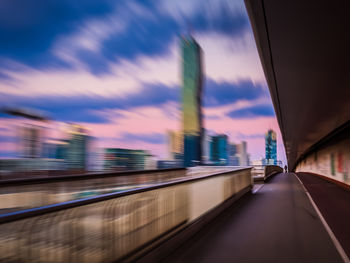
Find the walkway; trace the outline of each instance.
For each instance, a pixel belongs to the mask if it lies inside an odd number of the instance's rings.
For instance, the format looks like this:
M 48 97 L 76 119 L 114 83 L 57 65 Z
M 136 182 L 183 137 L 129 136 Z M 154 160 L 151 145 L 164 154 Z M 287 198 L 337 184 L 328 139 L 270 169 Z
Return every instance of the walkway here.
M 342 262 L 341 258 L 301 185 L 293 173 L 279 174 L 272 178 L 256 193 L 246 196 L 205 228 L 172 253 L 164 262 L 279 262 L 329 262 L 333 263 Z
M 350 191 L 318 176 L 310 173 L 297 173 L 297 174 L 312 197 L 317 206 L 333 232 L 350 259 Z

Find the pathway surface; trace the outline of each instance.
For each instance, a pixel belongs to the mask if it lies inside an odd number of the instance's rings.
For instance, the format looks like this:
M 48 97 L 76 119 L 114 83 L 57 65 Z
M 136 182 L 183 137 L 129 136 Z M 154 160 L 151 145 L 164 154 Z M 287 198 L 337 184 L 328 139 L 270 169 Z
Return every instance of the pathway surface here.
M 336 184 L 310 173 L 297 173 L 298 177 L 300 178 L 308 192 L 309 192 L 324 218 L 343 248 L 349 259 L 350 257 L 350 190 L 344 188 Z
M 293 173 L 285 174 L 281 173 L 273 177 L 258 191 L 243 198 L 224 213 L 167 257 L 164 262 L 279 262 L 328 262 L 332 263 L 343 262 L 340 256 L 300 183 Z

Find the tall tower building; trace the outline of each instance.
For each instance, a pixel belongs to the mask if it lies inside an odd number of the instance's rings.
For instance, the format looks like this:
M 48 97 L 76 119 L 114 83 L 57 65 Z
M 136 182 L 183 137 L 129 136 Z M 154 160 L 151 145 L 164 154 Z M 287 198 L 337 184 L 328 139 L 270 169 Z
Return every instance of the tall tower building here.
M 265 153 L 266 163 L 269 164 L 277 165 L 277 153 L 276 132 L 271 129 L 265 134 Z
M 201 103 L 203 79 L 202 62 L 202 51 L 198 43 L 190 36 L 181 38 L 182 58 L 183 62 L 182 67 L 183 93 L 183 116 L 184 162 L 184 166 L 187 167 L 194 166 L 201 163 L 202 151 L 202 120 Z
M 169 154 L 169 158 L 175 160 L 183 159 L 183 136 L 182 132 L 178 131 L 168 131 L 168 144 Z

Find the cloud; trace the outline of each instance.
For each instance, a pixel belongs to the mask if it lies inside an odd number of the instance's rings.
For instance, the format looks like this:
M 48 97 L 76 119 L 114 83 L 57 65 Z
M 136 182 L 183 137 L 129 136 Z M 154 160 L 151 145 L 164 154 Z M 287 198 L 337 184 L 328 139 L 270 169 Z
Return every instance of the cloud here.
M 242 12 L 238 12 L 234 9 L 232 10 L 230 3 L 221 1 L 220 5 L 216 4 L 216 8 L 212 9 L 212 5 L 208 4 L 203 5 L 199 8 L 199 12 L 195 13 L 192 19 L 190 19 L 190 25 L 198 32 L 215 32 L 223 34 L 233 38 L 241 34 L 249 25 L 248 18 L 246 14 Z M 210 3 L 213 4 L 213 2 Z
M 259 105 L 253 106 L 246 108 L 235 110 L 228 113 L 227 116 L 228 116 L 233 119 L 238 119 L 255 118 L 260 116 L 264 116 L 268 117 L 270 116 L 274 117 L 275 115 L 274 110 L 271 104 L 267 104 L 265 105 Z
M 106 74 L 111 74 L 110 66 L 108 62 L 105 58 L 98 53 L 87 49 L 81 49 L 76 52 L 76 57 L 79 61 L 85 65 L 89 72 L 90 72 L 95 75 Z
M 243 79 L 249 79 L 254 83 L 266 83 L 259 57 L 254 40 L 253 34 L 250 29 L 246 29 L 237 37 L 232 38 L 231 36 L 226 35 L 215 32 L 199 33 L 195 34 L 195 38 L 202 48 L 204 54 L 203 58 L 204 64 L 204 71 L 206 75 L 216 82 L 236 82 Z
M 121 95 L 117 95 L 104 96 L 89 94 L 74 95 L 65 94 L 53 96 L 39 96 L 34 98 L 23 96 L 11 96 L 4 94 L 2 104 L 3 106 L 12 107 L 17 107 L 17 105 L 42 111 L 46 115 L 55 120 L 65 121 L 99 123 L 108 122 L 109 117 L 105 115 L 105 110 L 112 109 L 129 110 L 133 108 L 149 106 L 158 106 L 167 103 L 176 103 L 181 106 L 181 87 L 174 85 L 165 85 L 161 83 L 143 83 L 141 82 L 137 88 L 137 92 Z M 273 110 L 271 115 L 267 104 L 271 103 L 270 97 L 267 93 L 267 86 L 253 83 L 249 80 L 244 80 L 234 83 L 223 82 L 219 83 L 207 78 L 203 94 L 204 98 L 204 106 L 214 110 L 206 110 L 208 118 L 219 118 L 223 113 L 233 118 L 242 118 L 256 116 L 273 116 Z
M 52 119 L 62 121 L 98 123 L 108 122 L 109 118 L 105 113 L 108 109 L 130 110 L 137 107 L 154 106 L 158 106 L 167 103 L 177 103 L 181 108 L 181 88 L 177 85 L 165 85 L 162 83 L 146 83 L 140 82 L 133 92 L 117 94 L 118 90 L 112 91 L 112 85 L 108 92 L 96 91 L 97 94 L 92 94 L 93 86 L 91 86 L 91 93 L 86 92 L 86 94 L 73 93 L 72 95 L 64 93 L 53 96 L 42 95 L 34 97 L 18 96 L 3 94 L 2 106 L 15 107 L 18 106 L 39 110 L 43 112 Z M 204 106 L 213 110 L 205 109 L 207 118 L 219 118 L 222 114 L 237 118 L 242 118 L 256 116 L 260 115 L 265 116 L 272 116 L 269 111 L 269 107 L 265 104 L 272 104 L 266 86 L 261 84 L 255 84 L 249 80 L 244 80 L 233 83 L 225 82 L 216 82 L 208 78 L 206 82 L 203 94 Z M 59 87 L 59 83 L 55 83 Z
M 237 133 L 236 136 L 236 138 L 243 140 L 248 139 L 261 139 L 265 138 L 265 134 L 264 133 L 260 133 L 250 134 L 249 135 L 241 133 Z
M 4 150 L 5 147 L 9 147 L 0 143 L 0 146 L 2 150 L 0 152 L 0 158 L 4 158 L 5 159 L 9 158 L 13 158 L 17 157 L 18 154 L 17 151 L 13 150 Z
M 168 129 L 181 129 L 181 57 L 178 39 L 181 34 L 191 32 L 203 49 L 206 80 L 203 95 L 206 128 L 230 134 L 233 140 L 239 140 L 238 130 L 246 135 L 252 150 L 259 151 L 255 145 L 264 143 L 253 134 L 262 134 L 272 121 L 273 127 L 277 126 L 272 110 L 266 105 L 271 104 L 243 1 L 209 0 L 204 3 L 200 0 L 126 1 L 93 1 L 45 0 L 33 1 L 5 0 L 0 11 L 0 33 L 3 38 L 0 44 L 0 102 L 3 106 L 26 107 L 42 110 L 55 120 L 77 122 L 91 129 L 92 136 L 100 138 L 101 146 L 148 149 L 159 155 L 164 155 L 166 149 L 164 135 Z
M 4 129 L 0 130 L 0 158 L 5 158 L 14 157 L 17 155 L 18 149 L 18 138 L 15 132 L 15 130 L 13 130 L 6 128 L 8 129 Z
M 184 10 L 178 4 L 169 9 L 169 2 L 139 1 L 120 1 L 116 2 L 105 0 L 96 2 L 91 0 L 75 2 L 65 0 L 59 1 L 45 0 L 24 2 L 6 0 L 2 5 L 2 10 L 0 14 L 0 33 L 6 41 L 0 41 L 0 68 L 8 69 L 6 60 L 12 60 L 37 69 L 51 69 L 55 68 L 76 70 L 76 63 L 84 64 L 87 69 L 95 75 L 113 73 L 110 69 L 111 62 L 117 63 L 124 59 L 133 60 L 140 56 L 158 56 L 168 54 L 171 50 L 171 45 L 180 34 L 187 33 L 190 27 L 197 33 L 218 33 L 233 38 L 238 36 L 250 27 L 244 8 L 239 8 L 226 1 L 209 2 L 205 5 L 200 4 L 196 1 L 192 4 L 188 5 L 183 2 L 179 4 L 188 7 L 192 12 L 181 12 Z
M 152 19 L 143 19 L 135 18 L 127 25 L 126 30 L 122 33 L 118 32 L 115 34 L 111 34 L 108 38 L 103 41 L 101 51 L 105 58 L 113 61 L 117 61 L 120 59 L 128 59 L 133 60 L 139 55 L 145 55 L 150 56 L 167 54 L 170 50 L 170 46 L 176 37 L 180 32 L 178 24 L 171 18 L 165 15 L 157 14 L 157 16 Z
M 253 107 L 271 105 L 272 103 L 270 97 L 262 96 L 255 99 L 250 100 L 244 99 L 238 100 L 232 103 L 214 106 L 205 107 L 203 108 L 204 118 L 206 120 L 220 120 L 224 118 L 225 119 L 233 119 L 229 116 L 231 112 L 243 111 L 248 110 Z M 262 117 L 262 116 L 257 115 L 253 117 L 255 118 Z M 245 117 L 243 118 L 240 119 L 249 119 L 249 118 Z M 236 118 L 237 120 L 241 118 Z
M 6 0 L 1 2 L 0 19 L 0 34 L 3 38 L 0 42 L 0 57 L 8 58 L 23 63 L 32 67 L 48 67 L 52 66 L 63 67 L 67 65 L 62 61 L 49 52 L 51 47 L 58 36 L 77 30 L 78 25 L 89 19 L 100 17 L 112 12 L 112 6 L 110 1 L 96 1 L 90 0 L 86 1 L 74 2 L 67 0 L 59 0 L 61 1 L 49 0 L 23 1 L 19 0 Z M 7 65 L 0 63 L 1 68 Z
M 116 139 L 118 141 L 129 141 L 127 142 L 135 141 L 139 141 L 148 143 L 153 144 L 164 144 L 166 141 L 165 136 L 166 135 L 161 133 L 141 134 L 135 134 L 126 132 Z
M 180 91 L 179 87 L 168 86 L 158 83 L 153 84 L 142 84 L 138 93 L 133 93 L 126 96 L 113 96 L 109 97 L 82 95 L 83 96 L 57 96 L 30 98 L 22 96 L 21 97 L 17 96 L 13 97 L 3 95 L 8 99 L 2 102 L 2 106 L 13 107 L 17 107 L 18 104 L 22 107 L 35 109 L 43 112 L 50 118 L 54 120 L 76 122 L 82 122 L 99 123 L 108 122 L 108 118 L 103 113 L 104 110 L 109 109 L 120 109 L 127 110 L 132 108 L 150 106 L 157 106 L 166 103 L 178 102 L 180 99 Z
M 205 92 L 204 101 L 204 105 L 208 107 L 218 106 L 222 105 L 231 104 L 236 102 L 240 100 L 253 100 L 263 96 L 268 97 L 268 92 L 266 86 L 259 84 L 255 84 L 250 80 L 243 80 L 232 83 L 228 82 L 217 82 L 211 79 L 207 79 L 205 83 L 205 87 L 204 94 Z
M 135 3 L 126 10 L 129 14 L 125 28 L 122 32 L 118 30 L 115 34 L 111 34 L 101 43 L 101 53 L 108 59 L 115 61 L 121 58 L 129 59 L 133 59 L 139 55 L 162 55 L 168 53 L 170 44 L 181 34 L 186 34 L 191 30 L 196 33 L 207 33 L 214 32 L 228 36 L 232 38 L 236 37 L 243 33 L 250 26 L 246 14 L 232 9 L 229 3 L 221 1 L 216 4 L 216 8 L 212 9 L 207 4 L 198 6 L 193 13 L 189 15 L 183 14 L 172 16 L 175 10 L 167 8 L 161 2 L 156 4 L 150 1 L 146 1 L 147 4 Z M 135 10 L 135 6 L 138 12 L 134 16 Z
M 116 109 L 105 110 L 100 112 L 110 121 L 107 123 L 79 123 L 91 130 L 91 135 L 98 138 L 98 147 L 115 147 L 137 149 L 144 149 L 149 150 L 154 154 L 161 156 L 166 156 L 165 135 L 168 130 L 179 130 L 181 125 L 180 122 L 180 114 L 178 105 L 175 103 L 165 103 L 156 107 L 152 106 L 147 106 L 129 109 L 128 110 Z
M 177 104 L 164 104 L 157 107 L 150 106 L 137 108 L 126 110 L 109 110 L 110 123 L 102 123 L 98 124 L 88 123 L 80 123 L 91 130 L 93 136 L 99 137 L 99 147 L 120 147 L 149 150 L 154 154 L 161 156 L 166 157 L 167 153 L 167 148 L 164 139 L 157 139 L 155 134 L 165 135 L 168 130 L 181 130 L 181 113 Z M 265 155 L 264 140 L 264 133 L 271 128 L 277 131 L 278 149 L 279 158 L 283 158 L 283 145 L 277 121 L 275 117 L 267 117 L 263 116 L 245 119 L 233 119 L 222 113 L 218 118 L 205 118 L 205 123 L 203 127 L 216 133 L 225 133 L 229 136 L 230 141 L 238 143 L 242 140 L 248 141 L 248 151 L 251 155 L 252 159 L 257 159 Z M 210 111 L 215 110 L 214 106 L 213 108 L 209 108 Z M 235 105 L 229 105 L 231 108 Z
M 84 109 L 84 106 L 80 109 L 73 109 L 66 107 L 64 109 L 57 111 L 51 111 L 50 114 L 52 116 L 53 120 L 56 120 L 68 122 L 77 122 L 98 123 L 107 123 L 110 121 L 94 111 L 89 109 Z M 72 106 L 75 107 L 77 106 Z
M 207 0 L 204 5 L 202 0 L 190 0 L 192 1 L 182 0 L 175 1 L 169 0 L 164 0 L 159 3 L 159 9 L 162 12 L 167 14 L 184 25 L 188 29 L 192 28 L 195 31 L 214 31 L 221 32 L 230 36 L 233 37 L 248 25 L 248 20 L 243 1 L 221 0 Z
M 97 16 L 78 25 L 75 32 L 58 37 L 47 52 L 69 66 L 60 69 L 44 68 L 37 69 L 34 63 L 29 66 L 9 59 L 0 59 L 0 64 L 6 65 L 6 69 L 0 70 L 0 78 L 5 79 L 0 84 L 0 91 L 5 95 L 27 96 L 31 97 L 56 96 L 101 96 L 106 97 L 123 96 L 142 91 L 141 85 L 145 84 L 160 83 L 170 86 L 181 85 L 180 72 L 181 61 L 179 52 L 178 33 L 167 26 L 166 20 L 175 27 L 184 27 L 183 23 L 186 17 L 166 16 L 171 12 L 163 6 L 128 1 L 122 2 L 106 16 Z M 241 33 L 234 37 L 219 30 L 217 19 L 228 19 L 221 16 L 223 10 L 219 1 L 219 5 L 211 3 L 213 11 L 202 13 L 197 9 L 190 17 L 200 14 L 207 17 L 207 20 L 203 18 L 203 28 L 195 32 L 196 37 L 205 51 L 204 61 L 206 75 L 212 80 L 218 83 L 235 82 L 241 79 L 251 79 L 255 84 L 264 82 L 261 70 L 257 62 L 258 58 L 252 38 L 246 37 L 248 28 L 238 26 Z M 114 33 L 117 37 L 115 41 L 119 41 L 121 50 L 113 43 L 109 49 L 104 43 L 112 40 Z M 235 16 L 242 16 L 242 13 L 233 8 L 230 12 Z M 140 30 L 141 34 L 135 34 L 127 28 L 134 26 L 136 31 Z M 129 39 L 135 37 L 140 38 L 135 41 Z M 160 52 L 152 52 L 154 47 Z M 38 57 L 42 61 L 51 61 Z M 120 12 L 125 14 L 118 17 Z M 236 36 L 243 36 L 243 40 Z M 154 29 L 152 23 L 156 24 Z M 126 39 L 121 36 L 125 35 Z
M 74 71 L 66 70 L 44 71 L 33 69 L 22 65 L 14 64 L 10 64 L 13 69 L 20 68 L 20 71 L 12 70 L 6 72 L 10 80 L 0 82 L 0 91 L 5 95 L 33 97 L 41 97 L 45 96 L 49 97 L 62 96 L 100 96 L 104 97 L 117 96 L 123 96 L 134 93 L 142 89 L 142 85 L 156 83 L 172 86 L 178 83 L 178 66 L 176 62 L 176 55 L 173 51 L 171 54 L 161 57 L 146 57 L 142 56 L 133 62 L 127 61 L 121 61 L 120 64 L 111 66 L 110 68 L 113 74 L 98 76 L 91 74 L 81 67 Z M 99 65 L 95 66 L 97 70 Z

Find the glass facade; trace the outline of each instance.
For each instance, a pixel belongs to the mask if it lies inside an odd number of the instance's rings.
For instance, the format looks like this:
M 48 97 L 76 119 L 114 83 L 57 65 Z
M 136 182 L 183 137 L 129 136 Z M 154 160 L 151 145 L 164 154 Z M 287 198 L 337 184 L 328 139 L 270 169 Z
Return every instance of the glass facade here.
M 227 165 L 228 163 L 228 140 L 227 135 L 218 135 L 216 136 L 212 136 L 212 145 L 211 150 L 212 156 L 211 160 L 215 163 L 213 164 L 222 165 Z
M 108 170 L 144 170 L 145 168 L 146 158 L 151 155 L 147 151 L 143 150 L 124 149 L 120 148 L 107 148 L 105 152 L 105 168 Z
M 87 161 L 87 154 L 89 137 L 87 134 L 86 130 L 82 127 L 78 125 L 72 125 L 70 133 L 70 139 L 68 140 L 67 157 L 68 167 L 69 169 L 78 170 L 84 170 L 86 169 Z
M 183 159 L 183 145 L 184 139 L 183 141 L 183 136 L 182 132 L 176 131 L 168 131 L 168 142 L 169 154 L 169 158 L 172 160 L 178 160 Z
M 237 145 L 233 143 L 229 143 L 231 144 L 228 144 L 228 165 L 231 166 L 239 166 L 240 162 L 238 152 Z
M 184 143 L 184 166 L 187 167 L 201 163 L 201 158 L 202 152 L 201 148 L 202 126 L 201 100 L 202 94 L 202 81 L 203 77 L 202 66 L 202 52 L 200 47 L 196 41 L 191 37 L 185 38 L 183 37 L 181 41 L 183 64 L 183 70 L 182 74 L 183 78 L 183 121 Z
M 277 153 L 276 132 L 270 129 L 265 135 L 265 156 L 267 164 L 276 165 L 277 165 Z

